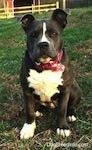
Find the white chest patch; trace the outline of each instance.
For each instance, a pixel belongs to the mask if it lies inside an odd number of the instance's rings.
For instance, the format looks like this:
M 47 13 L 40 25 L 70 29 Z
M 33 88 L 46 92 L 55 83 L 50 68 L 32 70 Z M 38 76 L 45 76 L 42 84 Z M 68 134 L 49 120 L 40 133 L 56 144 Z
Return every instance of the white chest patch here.
M 29 87 L 34 89 L 35 90 L 34 93 L 40 96 L 41 101 L 44 102 L 50 102 L 51 99 L 50 99 L 55 93 L 59 93 L 59 91 L 57 87 L 60 85 L 63 85 L 62 73 L 63 73 L 62 71 L 58 71 L 44 70 L 43 72 L 39 73 L 35 70 L 31 69 L 30 69 L 29 73 L 29 77 L 27 77 L 27 80 L 29 84 Z

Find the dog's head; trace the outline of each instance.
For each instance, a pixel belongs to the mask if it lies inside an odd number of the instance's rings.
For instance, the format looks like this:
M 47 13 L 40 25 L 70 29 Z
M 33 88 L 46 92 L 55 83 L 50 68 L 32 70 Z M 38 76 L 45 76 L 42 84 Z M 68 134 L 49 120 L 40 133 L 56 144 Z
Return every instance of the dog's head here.
M 65 27 L 67 23 L 67 13 L 61 9 L 56 9 L 53 13 L 50 19 L 46 20 L 39 20 L 35 19 L 35 18 L 32 14 L 28 14 L 22 17 L 21 20 L 22 26 L 25 31 L 25 32 L 27 35 L 27 41 L 28 53 L 32 61 L 40 63 L 47 63 L 56 58 L 59 52 L 62 48 L 62 39 L 61 35 L 62 31 Z

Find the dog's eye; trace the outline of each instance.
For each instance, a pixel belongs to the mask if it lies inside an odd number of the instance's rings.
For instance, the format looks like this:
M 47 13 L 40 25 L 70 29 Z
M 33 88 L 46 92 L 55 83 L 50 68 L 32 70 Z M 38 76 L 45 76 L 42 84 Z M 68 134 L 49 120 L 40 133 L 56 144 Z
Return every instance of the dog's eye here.
M 55 33 L 54 31 L 52 34 L 51 32 L 51 37 L 53 37 L 57 35 L 56 31 Z
M 58 33 L 54 31 L 50 31 L 49 34 L 50 37 L 52 38 L 56 36 L 57 36 Z
M 38 37 L 38 33 L 35 31 L 34 31 L 31 36 L 34 38 L 37 38 Z

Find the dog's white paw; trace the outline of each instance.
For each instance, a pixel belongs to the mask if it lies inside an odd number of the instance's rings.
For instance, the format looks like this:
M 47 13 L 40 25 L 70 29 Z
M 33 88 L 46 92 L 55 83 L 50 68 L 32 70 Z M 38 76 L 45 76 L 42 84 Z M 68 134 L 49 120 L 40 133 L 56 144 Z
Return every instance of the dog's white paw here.
M 37 111 L 35 113 L 36 118 L 37 117 L 42 117 L 43 115 L 41 112 Z
M 29 138 L 34 136 L 34 132 L 36 127 L 35 121 L 31 124 L 27 124 L 26 122 L 20 132 L 20 139 L 29 139 Z
M 57 134 L 63 137 L 68 137 L 70 135 L 71 131 L 68 129 L 63 129 L 57 128 Z
M 76 118 L 73 114 L 72 116 L 68 116 L 67 118 L 68 122 L 72 122 L 76 121 Z

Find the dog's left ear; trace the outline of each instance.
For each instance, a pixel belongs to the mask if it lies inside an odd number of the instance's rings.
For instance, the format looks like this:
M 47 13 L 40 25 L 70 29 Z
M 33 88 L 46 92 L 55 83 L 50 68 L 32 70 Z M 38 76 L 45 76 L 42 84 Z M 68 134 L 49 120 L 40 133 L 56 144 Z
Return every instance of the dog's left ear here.
M 64 10 L 60 9 L 56 9 L 56 11 L 55 9 L 52 15 L 52 19 L 58 22 L 61 27 L 62 25 L 63 30 L 64 29 L 67 23 L 67 15 L 68 15 Z
M 23 28 L 26 32 L 27 29 L 35 19 L 35 17 L 31 14 L 28 14 L 24 15 L 20 20 Z

